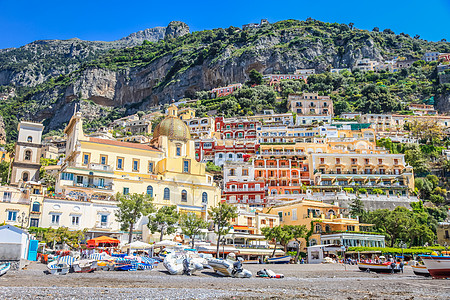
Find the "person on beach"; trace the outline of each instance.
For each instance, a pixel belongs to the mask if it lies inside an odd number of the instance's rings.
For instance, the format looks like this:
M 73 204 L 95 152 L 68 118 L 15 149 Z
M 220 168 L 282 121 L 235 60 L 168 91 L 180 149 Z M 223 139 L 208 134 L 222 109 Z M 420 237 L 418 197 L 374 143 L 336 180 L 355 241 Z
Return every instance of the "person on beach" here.
M 403 273 L 404 265 L 403 261 L 400 261 L 399 266 L 399 270 L 400 268 L 401 273 Z

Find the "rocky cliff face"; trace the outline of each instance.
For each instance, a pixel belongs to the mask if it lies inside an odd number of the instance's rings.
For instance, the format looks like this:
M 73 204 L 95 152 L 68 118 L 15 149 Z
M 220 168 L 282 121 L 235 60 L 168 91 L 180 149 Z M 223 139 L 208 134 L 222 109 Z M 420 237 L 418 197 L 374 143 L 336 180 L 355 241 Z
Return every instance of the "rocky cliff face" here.
M 167 39 L 180 37 L 190 33 L 190 30 L 188 25 L 182 22 L 178 21 L 173 21 L 171 22 L 170 22 L 165 31 L 165 38 Z

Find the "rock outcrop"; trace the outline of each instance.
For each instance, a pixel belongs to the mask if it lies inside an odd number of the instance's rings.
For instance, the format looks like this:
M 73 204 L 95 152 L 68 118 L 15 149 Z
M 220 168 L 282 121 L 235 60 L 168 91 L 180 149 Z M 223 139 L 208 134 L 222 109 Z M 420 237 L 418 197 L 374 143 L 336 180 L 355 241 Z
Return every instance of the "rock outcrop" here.
M 188 25 L 182 22 L 178 21 L 174 21 L 170 22 L 165 31 L 165 37 L 166 39 L 177 38 L 185 35 L 190 33 L 190 30 Z

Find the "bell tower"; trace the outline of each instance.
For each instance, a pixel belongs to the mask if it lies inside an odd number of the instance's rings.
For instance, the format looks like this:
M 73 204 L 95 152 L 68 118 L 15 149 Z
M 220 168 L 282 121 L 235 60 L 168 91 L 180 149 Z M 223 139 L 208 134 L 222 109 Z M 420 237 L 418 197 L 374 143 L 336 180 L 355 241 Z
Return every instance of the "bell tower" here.
M 12 165 L 11 184 L 17 186 L 24 182 L 31 181 L 39 182 L 39 171 L 41 166 L 40 162 L 42 145 L 41 140 L 44 126 L 40 123 L 28 121 L 21 121 L 18 126 L 18 139 L 16 144 L 14 161 Z

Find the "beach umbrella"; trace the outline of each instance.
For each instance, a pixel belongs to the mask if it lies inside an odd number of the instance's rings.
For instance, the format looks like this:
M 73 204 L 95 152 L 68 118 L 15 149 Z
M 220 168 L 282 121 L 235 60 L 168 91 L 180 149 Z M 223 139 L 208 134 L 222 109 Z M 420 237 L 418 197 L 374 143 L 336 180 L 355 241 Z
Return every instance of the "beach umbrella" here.
M 151 244 L 145 243 L 141 241 L 136 241 L 129 244 L 124 245 L 122 248 L 129 249 L 127 248 L 134 249 L 149 249 L 153 246 Z
M 87 241 L 87 245 L 90 247 L 96 247 L 100 245 L 116 246 L 121 242 L 117 239 L 112 238 L 105 236 L 102 236 L 95 238 Z
M 180 243 L 172 241 L 167 240 L 163 240 L 163 241 L 158 242 L 152 245 L 154 247 L 167 247 L 180 245 Z

